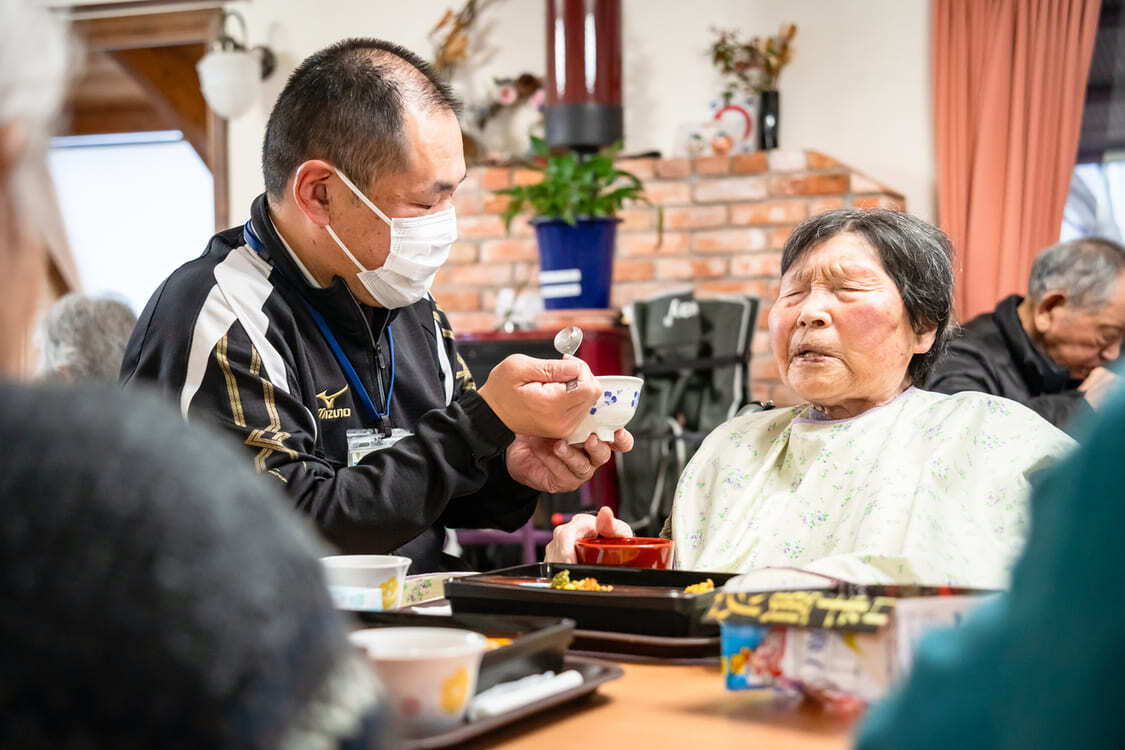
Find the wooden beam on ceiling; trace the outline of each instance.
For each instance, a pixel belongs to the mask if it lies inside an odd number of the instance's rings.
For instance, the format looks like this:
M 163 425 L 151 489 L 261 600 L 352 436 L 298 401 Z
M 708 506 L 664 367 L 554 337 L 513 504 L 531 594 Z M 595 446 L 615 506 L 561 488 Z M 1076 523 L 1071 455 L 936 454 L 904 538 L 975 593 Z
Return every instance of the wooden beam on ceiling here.
M 81 35 L 87 48 L 94 51 L 111 51 L 129 49 L 183 45 L 208 42 L 214 38 L 215 13 L 221 18 L 221 10 L 209 11 L 194 10 L 100 18 L 83 19 L 75 22 L 75 27 Z
M 178 129 L 210 168 L 212 164 L 212 149 L 208 137 L 208 108 L 202 95 L 195 65 L 207 49 L 201 44 L 115 50 L 109 54 L 149 95 L 153 108 Z
M 179 128 L 177 123 L 146 102 L 135 105 L 128 104 L 99 107 L 77 106 L 71 109 L 67 131 L 67 135 L 89 135 L 174 130 Z
M 166 115 L 156 110 L 147 91 L 129 74 L 106 53 L 93 52 L 88 54 L 80 78 L 69 92 L 66 108 L 67 116 L 65 135 L 84 135 L 178 129 L 176 123 Z
M 220 6 L 188 10 L 75 19 L 71 27 L 81 37 L 88 52 L 87 57 L 103 67 L 102 74 L 113 76 L 103 68 L 123 68 L 135 89 L 144 95 L 152 114 L 146 114 L 145 109 L 120 81 L 109 81 L 110 92 L 92 87 L 84 93 L 80 90 L 72 94 L 69 109 L 77 128 L 90 128 L 89 132 L 134 132 L 138 130 L 179 129 L 212 172 L 216 226 L 223 229 L 227 226 L 229 200 L 227 123 L 207 108 L 194 66 L 222 31 L 223 12 Z M 136 5 L 160 6 L 163 0 L 153 0 Z M 104 130 L 111 122 L 125 130 L 113 131 Z M 89 113 L 99 108 L 106 110 L 101 117 Z M 99 56 L 112 62 L 96 62 Z M 115 8 L 107 7 L 101 11 L 114 12 Z

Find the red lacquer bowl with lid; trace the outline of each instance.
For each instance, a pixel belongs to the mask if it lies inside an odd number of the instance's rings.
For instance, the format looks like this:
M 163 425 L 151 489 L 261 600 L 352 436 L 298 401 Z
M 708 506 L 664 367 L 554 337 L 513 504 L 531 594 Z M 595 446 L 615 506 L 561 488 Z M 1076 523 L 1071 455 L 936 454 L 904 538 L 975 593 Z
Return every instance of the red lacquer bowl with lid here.
M 576 559 L 579 564 L 592 565 L 623 566 L 656 569 L 671 569 L 673 561 L 673 542 L 669 539 L 645 537 L 598 537 L 578 540 L 575 545 Z

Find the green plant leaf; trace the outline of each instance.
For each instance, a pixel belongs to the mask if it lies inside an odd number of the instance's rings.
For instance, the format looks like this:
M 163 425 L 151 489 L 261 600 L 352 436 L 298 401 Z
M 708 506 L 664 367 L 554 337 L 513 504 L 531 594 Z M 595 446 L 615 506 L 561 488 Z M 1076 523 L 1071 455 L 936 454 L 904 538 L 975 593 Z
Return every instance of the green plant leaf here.
M 634 173 L 616 168 L 615 159 L 623 144 L 618 141 L 599 152 L 582 156 L 572 151 L 552 154 L 543 139 L 531 137 L 531 150 L 544 158 L 544 166 L 538 169 L 542 175 L 541 181 L 533 185 L 513 187 L 495 190 L 494 194 L 510 196 L 511 200 L 501 215 L 508 230 L 514 217 L 529 210 L 537 217 L 547 219 L 560 219 L 574 225 L 580 217 L 586 216 L 603 218 L 615 216 L 627 201 L 647 201 L 643 193 L 643 182 Z M 663 226 L 662 212 L 658 206 L 660 234 Z

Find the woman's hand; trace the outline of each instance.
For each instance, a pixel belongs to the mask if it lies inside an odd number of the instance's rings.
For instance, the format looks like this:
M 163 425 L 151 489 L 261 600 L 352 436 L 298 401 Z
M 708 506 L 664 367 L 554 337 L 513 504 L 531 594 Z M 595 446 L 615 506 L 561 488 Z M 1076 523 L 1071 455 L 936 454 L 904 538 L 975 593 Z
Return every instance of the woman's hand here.
M 632 529 L 624 522 L 615 518 L 610 507 L 602 506 L 596 516 L 584 514 L 575 515 L 570 521 L 555 528 L 552 541 L 546 547 L 545 562 L 576 563 L 575 544 L 577 540 L 596 537 L 633 537 Z

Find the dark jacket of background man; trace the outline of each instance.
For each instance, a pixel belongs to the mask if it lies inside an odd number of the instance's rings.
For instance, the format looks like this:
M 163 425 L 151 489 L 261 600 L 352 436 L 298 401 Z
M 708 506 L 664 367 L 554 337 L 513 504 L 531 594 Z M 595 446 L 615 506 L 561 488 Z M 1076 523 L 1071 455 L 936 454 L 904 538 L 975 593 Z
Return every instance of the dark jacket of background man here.
M 927 385 L 932 390 L 951 394 L 963 391 L 980 391 L 1024 403 L 1057 427 L 1071 431 L 1081 415 L 1098 409 L 1121 381 L 1109 366 L 1120 356 L 1125 329 L 1125 247 L 1104 238 L 1091 237 L 1056 243 L 1040 251 L 1030 269 L 1026 296 L 1013 295 L 1001 300 L 993 312 L 979 315 L 965 325 L 962 333 L 950 343 L 946 355 L 936 365 Z
M 1000 302 L 993 312 L 981 314 L 964 325 L 961 334 L 952 340 L 943 359 L 937 363 L 929 385 L 930 390 L 951 394 L 963 391 L 979 391 L 1012 399 L 1029 407 L 1061 429 L 1079 415 L 1093 412 L 1078 389 L 1082 381 L 1071 379 L 1067 369 L 1057 364 L 1037 349 L 1022 326 L 1016 309 L 1024 297 L 1011 295 Z

